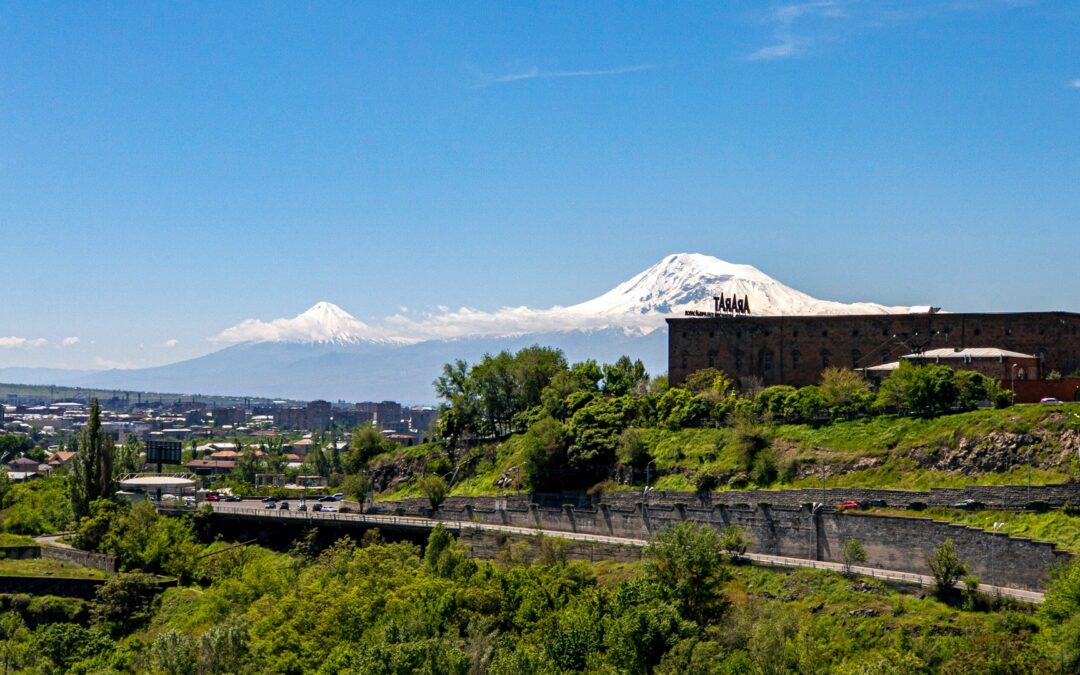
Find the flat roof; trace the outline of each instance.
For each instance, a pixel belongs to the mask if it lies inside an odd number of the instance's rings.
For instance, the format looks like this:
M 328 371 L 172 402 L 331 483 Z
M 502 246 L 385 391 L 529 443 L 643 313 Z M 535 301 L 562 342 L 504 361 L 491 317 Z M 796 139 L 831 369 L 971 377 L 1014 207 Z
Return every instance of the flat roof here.
M 177 487 L 182 488 L 195 486 L 195 480 L 173 476 L 138 476 L 120 481 L 121 488 L 156 488 Z
M 999 358 L 1003 357 L 1036 359 L 1036 356 L 997 348 L 966 348 L 962 349 L 946 348 L 932 349 L 919 354 L 909 354 L 901 357 L 905 359 L 954 358 Z

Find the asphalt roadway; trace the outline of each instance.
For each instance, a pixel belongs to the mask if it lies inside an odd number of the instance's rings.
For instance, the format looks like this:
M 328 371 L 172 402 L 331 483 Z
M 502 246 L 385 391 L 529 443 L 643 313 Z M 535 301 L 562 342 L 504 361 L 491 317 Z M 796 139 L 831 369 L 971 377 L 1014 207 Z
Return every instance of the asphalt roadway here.
M 264 520 L 286 519 L 314 522 L 350 522 L 389 526 L 401 529 L 431 529 L 440 523 L 453 532 L 467 529 L 528 536 L 550 536 L 570 540 L 603 543 L 644 548 L 648 540 L 554 530 L 462 521 L 445 521 L 416 517 L 357 513 L 359 505 L 353 502 L 330 502 L 333 507 L 349 506 L 351 513 L 310 511 L 314 501 L 308 500 L 308 511 L 297 511 L 300 500 L 288 500 L 291 507 L 287 510 L 265 508 L 260 501 L 248 500 L 241 502 L 209 502 L 216 512 L 235 514 L 240 517 Z M 773 566 L 822 569 L 843 572 L 845 568 L 844 564 L 755 553 L 745 553 L 743 558 L 759 564 Z M 930 588 L 936 584 L 931 576 L 854 565 L 850 570 L 855 574 Z M 1034 591 L 980 584 L 979 590 L 986 594 L 1012 598 L 1031 603 L 1043 603 L 1044 593 Z

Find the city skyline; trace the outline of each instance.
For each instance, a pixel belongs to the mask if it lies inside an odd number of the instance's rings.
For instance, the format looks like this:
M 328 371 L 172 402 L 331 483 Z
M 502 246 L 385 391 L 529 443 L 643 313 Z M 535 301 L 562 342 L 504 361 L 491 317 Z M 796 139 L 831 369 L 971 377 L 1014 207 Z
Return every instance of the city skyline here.
M 694 251 L 754 266 L 802 292 L 832 301 L 938 305 L 954 311 L 1080 310 L 1069 263 L 1080 242 L 1080 152 L 1080 48 L 1074 38 L 1080 14 L 1065 2 L 864 3 L 825 1 L 677 7 L 455 5 L 375 7 L 2 5 L 0 13 L 0 156 L 0 245 L 8 270 L 0 291 L 0 366 L 100 368 L 165 364 L 216 350 L 212 337 L 247 320 L 293 317 L 319 301 L 335 302 L 365 322 L 393 315 L 422 317 L 448 309 L 565 306 L 596 297 L 672 252 Z

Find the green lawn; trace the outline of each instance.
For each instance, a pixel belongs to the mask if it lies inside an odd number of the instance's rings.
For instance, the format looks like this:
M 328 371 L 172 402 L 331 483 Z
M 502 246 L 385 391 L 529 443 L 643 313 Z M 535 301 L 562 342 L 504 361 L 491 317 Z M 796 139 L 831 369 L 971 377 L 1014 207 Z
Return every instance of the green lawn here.
M 94 568 L 90 568 L 50 559 L 28 559 L 24 560 L 6 559 L 0 559 L 0 576 L 52 576 L 60 578 L 103 579 L 108 576 L 106 572 Z

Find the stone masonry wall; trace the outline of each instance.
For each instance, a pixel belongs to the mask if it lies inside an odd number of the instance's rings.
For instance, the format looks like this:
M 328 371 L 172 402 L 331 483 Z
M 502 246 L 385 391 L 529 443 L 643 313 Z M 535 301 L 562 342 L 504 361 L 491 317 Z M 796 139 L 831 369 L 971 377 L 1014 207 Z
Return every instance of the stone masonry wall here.
M 925 491 L 860 488 L 810 488 L 775 490 L 736 490 L 702 493 L 653 491 L 648 494 L 648 503 L 653 506 L 675 507 L 681 504 L 703 506 L 769 503 L 774 506 L 798 507 L 803 504 L 817 502 L 831 505 L 848 500 L 862 501 L 879 499 L 894 507 L 905 508 L 916 502 L 930 506 L 948 506 L 967 499 L 977 500 L 989 508 L 1005 510 L 1023 509 L 1033 502 L 1043 502 L 1049 507 L 1080 506 L 1080 483 L 1048 485 L 969 486 L 956 488 L 934 488 Z M 551 508 L 568 504 L 578 508 L 595 508 L 604 503 L 612 507 L 635 508 L 642 500 L 641 492 L 634 491 L 616 491 L 592 496 L 581 493 L 547 494 L 517 494 L 498 497 L 450 497 L 444 502 L 443 509 L 460 509 L 470 504 L 476 508 L 526 509 L 531 504 Z M 403 515 L 426 514 L 429 502 L 422 497 L 392 502 L 379 502 L 378 506 Z
M 431 516 L 450 522 L 498 524 L 551 531 L 566 531 L 645 540 L 658 531 L 684 521 L 703 523 L 719 529 L 733 524 L 745 528 L 754 539 L 749 551 L 753 552 L 841 563 L 841 549 L 848 539 L 858 540 L 868 553 L 867 565 L 909 573 L 930 574 L 926 557 L 947 538 L 952 539 L 962 560 L 970 564 L 973 572 L 985 582 L 1032 590 L 1043 589 L 1052 568 L 1070 560 L 1072 556 L 1048 544 L 920 518 L 852 514 L 812 508 L 809 504 L 796 508 L 766 504 L 731 506 L 720 504 L 638 504 L 631 506 L 601 502 L 594 508 L 565 505 L 557 508 L 529 504 L 524 508 L 504 501 L 493 504 L 474 497 L 471 503 L 446 504 Z

